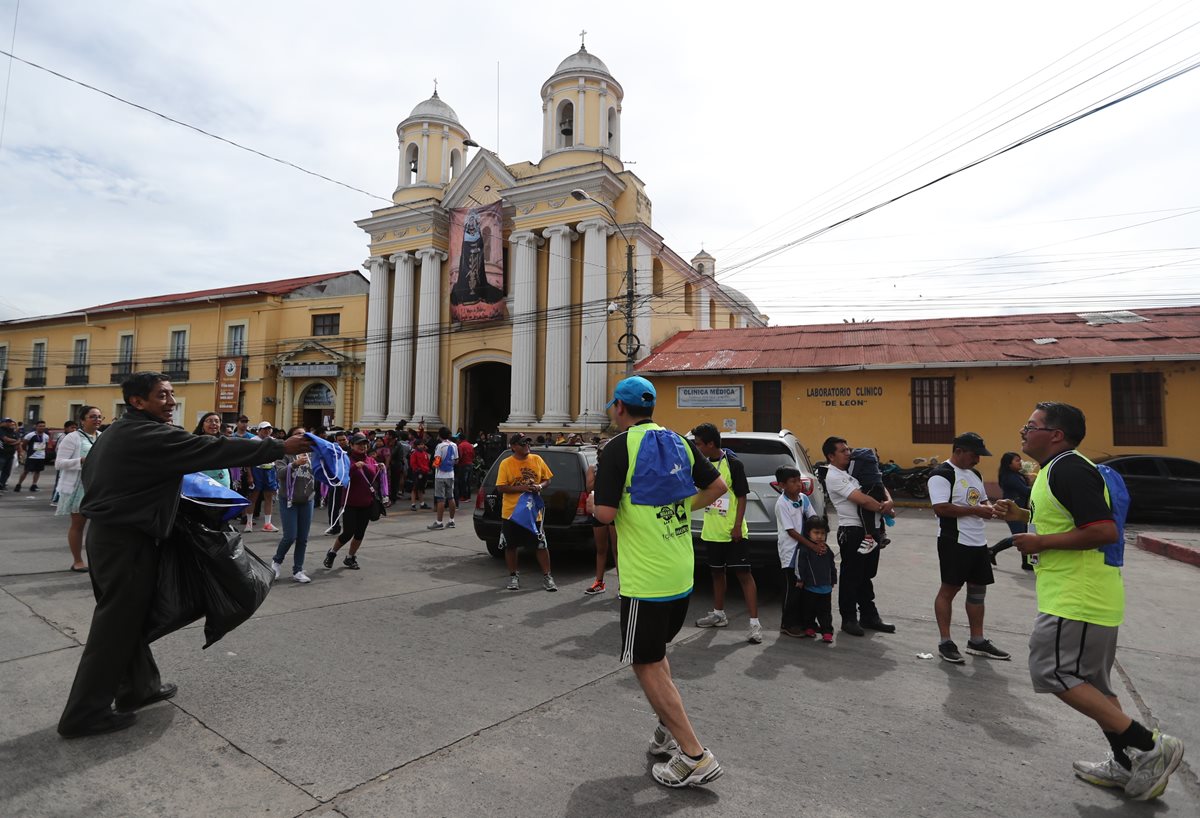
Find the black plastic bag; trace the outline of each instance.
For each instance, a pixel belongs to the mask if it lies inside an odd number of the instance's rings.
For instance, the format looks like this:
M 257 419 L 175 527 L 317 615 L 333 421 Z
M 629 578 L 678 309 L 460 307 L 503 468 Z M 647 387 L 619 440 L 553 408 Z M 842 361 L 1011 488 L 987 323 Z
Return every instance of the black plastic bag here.
M 185 626 L 201 616 L 205 617 L 205 649 L 251 617 L 265 600 L 274 577 L 272 568 L 243 545 L 241 532 L 229 524 L 213 529 L 182 513 L 177 517 L 170 537 L 161 544 L 158 589 L 147 627 L 148 637 L 151 641 Z

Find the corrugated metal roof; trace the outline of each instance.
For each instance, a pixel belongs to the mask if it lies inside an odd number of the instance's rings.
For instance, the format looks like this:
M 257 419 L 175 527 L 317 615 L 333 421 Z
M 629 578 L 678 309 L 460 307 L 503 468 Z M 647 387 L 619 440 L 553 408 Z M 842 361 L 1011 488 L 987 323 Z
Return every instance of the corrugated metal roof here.
M 153 306 L 177 302 L 233 295 L 257 293 L 275 295 L 283 295 L 316 283 L 350 274 L 356 274 L 356 270 L 310 276 L 196 291 L 132 299 L 93 306 L 78 312 L 85 312 Z
M 869 368 L 1036 363 L 1062 360 L 1180 358 L 1200 358 L 1200 306 L 1135 310 L 1144 322 L 1092 324 L 1078 314 L 1064 313 L 913 320 L 864 324 L 830 324 L 680 332 L 663 343 L 636 367 L 639 372 L 669 374 L 695 371 L 722 372 L 853 367 Z M 1036 344 L 1038 338 L 1056 338 L 1056 343 Z

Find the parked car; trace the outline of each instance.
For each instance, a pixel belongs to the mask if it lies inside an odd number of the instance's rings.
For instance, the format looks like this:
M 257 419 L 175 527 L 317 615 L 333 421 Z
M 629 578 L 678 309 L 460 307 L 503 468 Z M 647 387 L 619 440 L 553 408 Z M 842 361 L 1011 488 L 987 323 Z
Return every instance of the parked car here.
M 1122 455 L 1099 460 L 1121 474 L 1130 494 L 1129 519 L 1200 518 L 1200 463 L 1188 459 L 1150 455 Z
M 543 522 L 545 534 L 551 546 L 592 546 L 594 542 L 592 526 L 586 509 L 587 493 L 585 489 L 587 470 L 597 462 L 597 450 L 595 446 L 535 446 L 530 450 L 545 461 L 554 476 L 542 494 L 546 506 Z M 500 463 L 513 455 L 509 449 L 498 457 L 487 471 L 477 496 L 473 519 L 476 536 L 485 542 L 488 552 L 495 557 L 502 557 L 500 547 L 502 495 L 496 491 L 496 481 Z
M 782 489 L 776 482 L 775 473 L 780 466 L 795 466 L 805 479 L 805 491 L 817 515 L 825 515 L 825 499 L 821 490 L 816 490 L 818 483 L 806 452 L 795 435 L 786 429 L 776 433 L 738 432 L 722 432 L 722 446 L 734 453 L 744 466 L 750 490 L 744 518 L 749 532 L 751 559 L 755 565 L 777 565 L 778 559 L 775 504 Z M 704 563 L 706 555 L 700 536 L 703 525 L 703 511 L 695 511 L 692 516 L 691 527 L 698 565 Z

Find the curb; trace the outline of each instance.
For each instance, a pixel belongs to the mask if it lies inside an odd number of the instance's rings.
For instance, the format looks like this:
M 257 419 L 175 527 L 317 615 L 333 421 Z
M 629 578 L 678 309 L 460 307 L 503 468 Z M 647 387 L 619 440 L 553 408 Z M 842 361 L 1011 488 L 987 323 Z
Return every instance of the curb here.
M 1138 533 L 1136 540 L 1137 547 L 1146 551 L 1164 556 L 1168 558 L 1200 567 L 1200 551 L 1177 543 Z

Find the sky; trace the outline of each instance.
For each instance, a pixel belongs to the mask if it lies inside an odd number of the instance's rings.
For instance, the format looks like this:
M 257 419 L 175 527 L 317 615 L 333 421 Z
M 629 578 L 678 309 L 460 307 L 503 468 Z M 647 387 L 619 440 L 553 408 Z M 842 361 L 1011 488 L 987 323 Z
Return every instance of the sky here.
M 1200 3 L 1178 0 L 1105 2 L 905 3 L 690 2 L 579 4 L 533 2 L 440 4 L 273 2 L 162 3 L 145 0 L 0 0 L 0 49 L 179 120 L 382 197 L 372 198 L 216 141 L 22 63 L 0 57 L 0 107 L 0 320 L 59 312 L 120 299 L 361 268 L 369 238 L 352 223 L 385 204 L 397 179 L 396 126 L 434 86 L 476 140 L 511 163 L 541 158 L 540 86 L 580 43 L 579 31 L 624 88 L 621 159 L 646 183 L 656 229 L 684 259 L 703 248 L 716 257 L 718 281 L 746 293 L 775 324 L 1117 309 L 1200 303 L 1200 70 L 1192 71 L 903 198 L 883 204 L 1065 119 L 1200 61 Z

